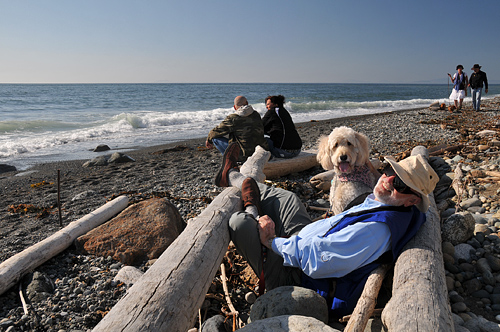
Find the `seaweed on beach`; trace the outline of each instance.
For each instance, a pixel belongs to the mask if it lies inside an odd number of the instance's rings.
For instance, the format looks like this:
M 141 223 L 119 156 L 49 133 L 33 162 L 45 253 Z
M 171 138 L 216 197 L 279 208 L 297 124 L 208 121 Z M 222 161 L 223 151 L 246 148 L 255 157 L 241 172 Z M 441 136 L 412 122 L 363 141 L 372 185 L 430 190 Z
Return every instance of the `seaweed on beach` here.
M 51 211 L 50 213 L 51 208 L 39 207 L 35 206 L 31 204 L 19 204 L 17 205 L 10 205 L 7 210 L 11 213 L 14 214 L 36 214 L 36 217 L 40 219 L 50 215 Z
M 29 185 L 33 188 L 36 188 L 48 185 L 53 185 L 54 183 L 52 182 L 48 182 L 44 180 L 43 181 L 38 183 L 33 184 Z

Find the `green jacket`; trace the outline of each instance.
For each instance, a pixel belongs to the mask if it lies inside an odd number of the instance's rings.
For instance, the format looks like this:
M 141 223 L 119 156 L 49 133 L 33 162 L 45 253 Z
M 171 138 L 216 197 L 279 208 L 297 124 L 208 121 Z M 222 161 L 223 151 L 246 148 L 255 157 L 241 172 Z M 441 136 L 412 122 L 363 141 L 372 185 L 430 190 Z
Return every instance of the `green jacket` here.
M 236 142 L 240 145 L 242 154 L 245 158 L 252 155 L 257 145 L 259 145 L 265 149 L 269 150 L 264 134 L 264 127 L 259 113 L 253 109 L 249 104 L 241 107 L 233 113 L 229 115 L 216 127 L 209 132 L 207 140 L 211 144 L 213 138 L 224 137 L 228 137 L 229 143 Z

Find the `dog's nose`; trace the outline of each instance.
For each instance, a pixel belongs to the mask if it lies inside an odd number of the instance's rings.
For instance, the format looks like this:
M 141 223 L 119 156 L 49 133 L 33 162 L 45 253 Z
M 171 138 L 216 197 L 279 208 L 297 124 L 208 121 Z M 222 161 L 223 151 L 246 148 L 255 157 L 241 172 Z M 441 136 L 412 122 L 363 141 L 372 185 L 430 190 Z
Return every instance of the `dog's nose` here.
M 348 156 L 346 155 L 341 155 L 340 158 L 341 161 L 346 161 L 348 158 Z

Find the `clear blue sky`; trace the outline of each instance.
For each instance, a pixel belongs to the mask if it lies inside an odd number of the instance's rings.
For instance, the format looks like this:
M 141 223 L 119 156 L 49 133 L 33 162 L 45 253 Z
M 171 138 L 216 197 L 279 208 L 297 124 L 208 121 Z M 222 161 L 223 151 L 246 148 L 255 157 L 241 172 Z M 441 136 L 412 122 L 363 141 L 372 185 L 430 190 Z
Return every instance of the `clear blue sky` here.
M 480 63 L 491 81 L 500 83 L 500 0 L 455 1 L 433 0 L 405 1 L 367 0 L 360 1 L 314 0 L 248 0 L 182 0 L 114 1 L 28 0 L 22 1 L 0 0 L 0 83 L 129 83 L 186 82 L 244 82 L 425 83 L 447 83 L 447 72 L 453 73 L 457 64 L 463 64 L 468 75 L 473 63 Z

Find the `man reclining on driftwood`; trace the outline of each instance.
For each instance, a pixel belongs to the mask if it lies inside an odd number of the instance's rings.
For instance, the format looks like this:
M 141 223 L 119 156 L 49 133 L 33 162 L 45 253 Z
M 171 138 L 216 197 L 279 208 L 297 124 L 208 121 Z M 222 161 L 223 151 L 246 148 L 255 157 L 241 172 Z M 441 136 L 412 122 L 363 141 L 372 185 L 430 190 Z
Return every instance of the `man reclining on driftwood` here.
M 421 155 L 408 157 L 398 163 L 391 157 L 384 158 L 389 164 L 375 186 L 373 194 L 369 195 L 363 203 L 339 214 L 313 223 L 300 199 L 293 193 L 261 184 L 237 171 L 236 164 L 240 152 L 237 144 L 231 144 L 224 155 L 222 166 L 216 178 L 216 185 L 223 187 L 231 186 L 241 188 L 244 211 L 233 214 L 229 222 L 231 239 L 238 250 L 265 284 L 265 289 L 270 290 L 279 286 L 298 285 L 315 290 L 327 299 L 333 315 L 340 316 L 350 314 L 356 305 L 369 274 L 382 263 L 395 262 L 403 247 L 416 233 L 426 219 L 425 213 L 430 203 L 428 196 L 434 189 L 439 177 Z

